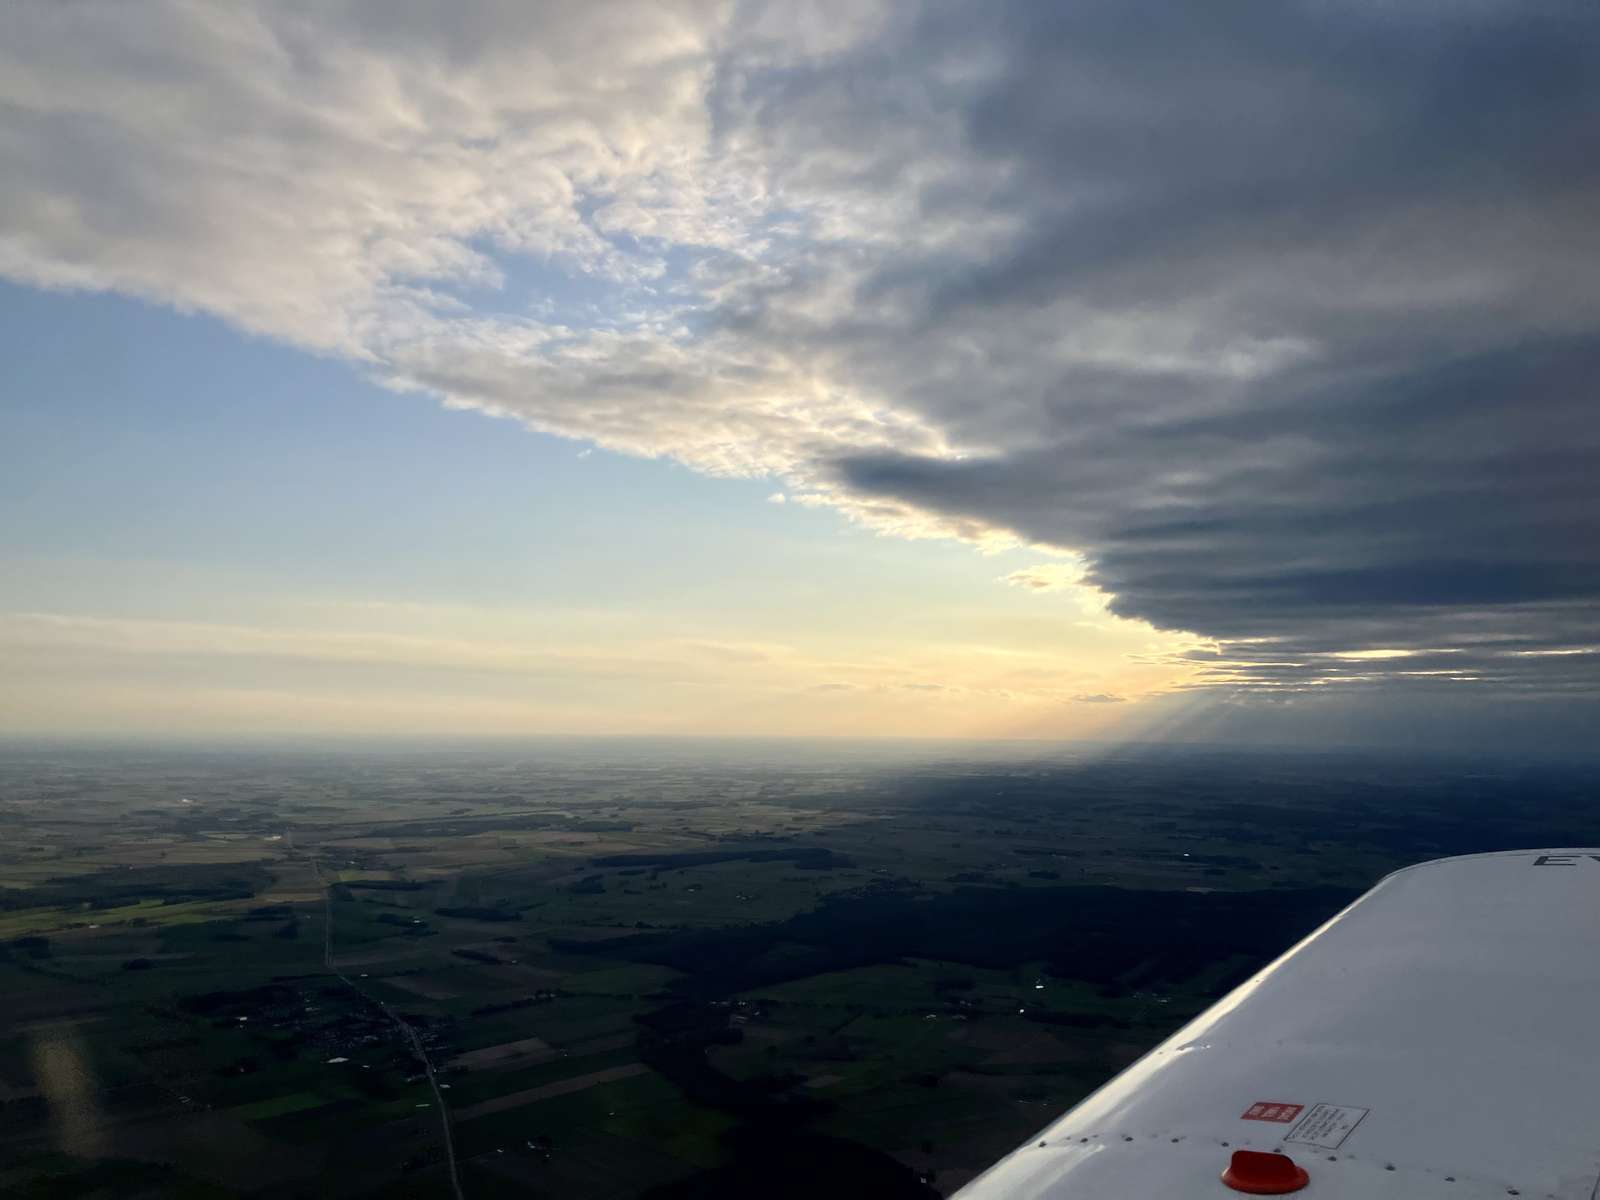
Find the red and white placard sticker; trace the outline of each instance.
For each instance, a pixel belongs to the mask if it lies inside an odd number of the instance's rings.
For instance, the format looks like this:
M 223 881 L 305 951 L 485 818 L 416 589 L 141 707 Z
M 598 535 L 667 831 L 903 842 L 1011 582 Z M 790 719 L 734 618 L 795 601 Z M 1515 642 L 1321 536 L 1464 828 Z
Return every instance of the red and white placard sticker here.
M 1292 1123 L 1304 1109 L 1304 1105 L 1278 1102 L 1255 1102 L 1241 1115 L 1241 1119 L 1281 1123 Z
M 1337 1149 L 1369 1112 L 1368 1108 L 1318 1103 L 1313 1106 L 1302 1121 L 1284 1138 L 1285 1142 L 1296 1142 L 1326 1149 Z

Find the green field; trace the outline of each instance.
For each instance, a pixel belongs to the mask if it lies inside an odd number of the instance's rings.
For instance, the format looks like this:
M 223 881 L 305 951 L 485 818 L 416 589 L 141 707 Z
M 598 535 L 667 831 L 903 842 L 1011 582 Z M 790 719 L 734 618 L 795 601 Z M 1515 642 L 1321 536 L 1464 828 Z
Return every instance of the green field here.
M 627 1199 L 735 1161 L 763 1128 L 886 1156 L 949 1191 L 1164 1036 L 1384 872 L 1414 860 L 1491 845 L 1596 842 L 1587 779 L 1380 763 L 1200 758 L 893 763 L 791 759 L 612 763 L 576 752 L 539 759 L 268 754 L 108 757 L 18 753 L 0 760 L 0 1182 L 6 1195 L 445 1196 L 441 1110 L 402 1028 L 416 1034 L 437 1071 L 469 1195 Z

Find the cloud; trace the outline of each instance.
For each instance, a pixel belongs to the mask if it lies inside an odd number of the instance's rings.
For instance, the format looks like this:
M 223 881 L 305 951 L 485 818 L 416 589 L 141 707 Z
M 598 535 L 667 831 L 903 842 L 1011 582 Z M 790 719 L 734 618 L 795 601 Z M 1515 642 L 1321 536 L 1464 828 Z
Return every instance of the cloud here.
M 1116 615 L 1198 635 L 1207 645 L 1171 653 L 1207 687 L 1267 694 L 1330 688 L 1596 698 L 1600 633 L 1600 423 L 1593 418 L 1600 367 L 1600 160 L 1588 151 L 1600 110 L 1600 11 L 1585 5 L 1382 6 L 1346 0 L 1184 8 L 1148 0 L 997 4 L 459 3 L 446 20 L 425 5 L 347 3 L 13 5 L 0 40 L 0 274 L 43 287 L 107 289 L 218 315 L 246 330 L 358 362 L 383 381 L 628 454 L 672 457 L 710 474 L 774 477 L 796 504 L 828 504 L 883 532 L 1070 552 Z M 1031 591 L 1080 586 L 1063 564 L 1006 576 Z
M 1012 586 L 1035 592 L 1044 592 L 1068 590 L 1081 586 L 1084 572 L 1081 564 L 1047 563 L 1016 570 L 1002 577 L 1002 581 Z
M 556 261 L 622 284 L 650 275 L 655 264 L 620 252 L 615 238 L 647 233 L 700 245 L 728 240 L 707 200 L 714 181 L 687 170 L 707 132 L 701 90 L 715 5 L 694 3 L 579 6 L 467 4 L 446 23 L 422 6 L 343 3 L 311 11 L 299 5 L 247 4 L 209 11 L 176 2 L 129 6 L 94 0 L 73 6 L 28 5 L 8 12 L 0 100 L 7 108 L 7 234 L 0 248 L 9 275 L 48 286 L 111 288 L 221 314 L 243 327 L 321 349 L 367 357 L 449 309 L 448 288 L 497 286 L 505 277 L 497 250 Z
M 1083 704 L 1115 704 L 1124 703 L 1126 698 L 1118 695 L 1107 693 L 1080 693 L 1072 697 L 1073 702 Z
M 0 655 L 12 665 L 86 663 L 103 671 L 111 662 L 143 659 L 163 663 L 225 660 L 311 664 L 326 667 L 373 668 L 566 678 L 681 681 L 697 677 L 696 651 L 708 658 L 737 657 L 708 646 L 567 646 L 552 650 L 547 644 L 475 638 L 439 638 L 409 632 L 378 632 L 320 628 L 285 628 L 190 621 L 94 617 L 52 613 L 0 612 Z
M 785 736 L 840 735 L 1077 737 L 1104 732 L 1121 714 L 1069 705 L 1074 689 L 1107 686 L 1139 697 L 1168 675 L 1160 666 L 1125 666 L 1112 657 L 1087 671 L 1079 647 L 948 641 L 903 631 L 808 629 L 794 646 L 740 635 L 721 613 L 705 636 L 653 627 L 649 612 L 564 612 L 384 603 L 279 606 L 253 623 L 95 616 L 54 612 L 0 612 L 0 723 L 16 731 L 145 732 L 198 731 L 552 733 L 741 733 Z

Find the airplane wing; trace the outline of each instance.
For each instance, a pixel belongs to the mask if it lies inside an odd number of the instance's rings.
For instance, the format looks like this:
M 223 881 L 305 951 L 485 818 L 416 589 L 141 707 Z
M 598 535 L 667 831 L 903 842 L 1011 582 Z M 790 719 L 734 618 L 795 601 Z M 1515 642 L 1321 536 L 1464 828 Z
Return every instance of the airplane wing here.
M 1298 1194 L 1309 1200 L 1503 1200 L 1597 1200 L 1600 1196 L 1600 849 L 1495 852 L 1428 862 L 1395 873 L 958 1193 L 959 1200 L 1225 1200 L 1229 1196 Z

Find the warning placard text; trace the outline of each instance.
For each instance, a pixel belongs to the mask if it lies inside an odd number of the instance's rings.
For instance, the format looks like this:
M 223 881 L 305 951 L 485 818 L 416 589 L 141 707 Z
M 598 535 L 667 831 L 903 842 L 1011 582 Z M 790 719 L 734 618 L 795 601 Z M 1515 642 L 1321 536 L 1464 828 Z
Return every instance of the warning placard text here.
M 1286 1142 L 1297 1142 L 1326 1149 L 1337 1149 L 1369 1112 L 1368 1108 L 1319 1103 L 1312 1106 L 1305 1116 L 1285 1138 Z

